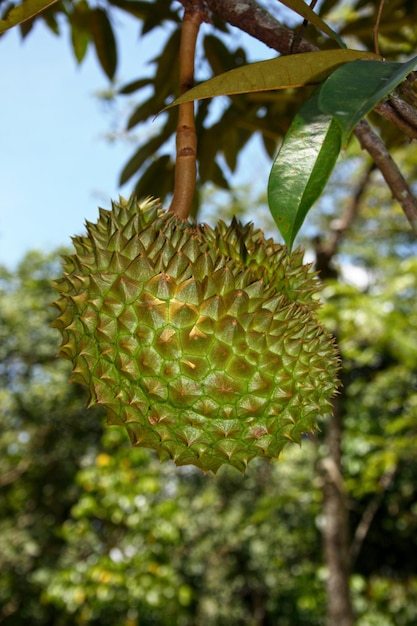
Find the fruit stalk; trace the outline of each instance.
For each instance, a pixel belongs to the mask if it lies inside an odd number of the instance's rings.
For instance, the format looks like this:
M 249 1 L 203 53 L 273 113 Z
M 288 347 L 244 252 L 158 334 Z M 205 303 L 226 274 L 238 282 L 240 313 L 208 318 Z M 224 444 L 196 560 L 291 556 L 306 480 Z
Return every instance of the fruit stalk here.
M 190 212 L 195 191 L 196 177 L 196 160 L 197 140 L 194 119 L 194 102 L 180 104 L 176 138 L 176 159 L 174 192 L 172 202 L 169 210 L 181 219 L 186 219 Z M 200 25 L 204 18 L 204 12 L 199 1 L 186 3 L 182 26 L 180 49 L 180 90 L 181 94 L 191 88 L 194 83 L 194 63 L 196 43 Z

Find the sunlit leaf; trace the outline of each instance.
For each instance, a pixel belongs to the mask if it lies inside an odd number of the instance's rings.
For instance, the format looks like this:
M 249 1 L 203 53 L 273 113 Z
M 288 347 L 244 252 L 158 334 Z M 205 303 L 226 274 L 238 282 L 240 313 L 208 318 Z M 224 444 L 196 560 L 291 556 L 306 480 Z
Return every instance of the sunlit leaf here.
M 282 89 L 320 83 L 331 73 L 346 62 L 363 58 L 374 59 L 381 58 L 373 53 L 354 50 L 343 50 L 335 49 L 284 56 L 243 66 L 221 74 L 189 90 L 169 105 L 170 107 L 193 100 L 225 95 Z
M 367 114 L 384 98 L 398 86 L 417 64 L 417 56 L 405 63 L 395 63 L 371 60 L 355 61 L 346 64 L 336 70 L 325 82 L 320 90 L 319 105 L 323 112 L 333 116 L 342 129 L 343 144 L 346 144 L 352 131 L 361 119 Z
M 294 240 L 302 225 L 308 212 L 323 190 L 340 152 L 341 138 L 340 129 L 330 116 L 322 113 L 318 106 L 318 95 L 317 90 L 310 99 L 305 102 L 295 117 L 284 139 L 271 171 L 268 186 L 268 199 L 270 210 L 286 244 L 291 251 Z
M 34 17 L 50 6 L 57 2 L 57 0 L 24 0 L 21 4 L 10 10 L 5 18 L 0 21 L 0 34 L 9 29 Z
M 334 31 L 302 0 L 278 0 L 283 4 L 297 13 L 307 20 L 319 30 L 320 30 L 336 41 L 341 48 L 346 48 L 345 44 L 338 34 Z

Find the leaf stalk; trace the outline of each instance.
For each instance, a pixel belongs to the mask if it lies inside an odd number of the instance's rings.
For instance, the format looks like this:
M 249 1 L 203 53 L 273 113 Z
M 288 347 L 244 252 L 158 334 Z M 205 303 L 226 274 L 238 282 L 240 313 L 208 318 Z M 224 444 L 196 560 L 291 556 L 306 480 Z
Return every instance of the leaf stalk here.
M 169 211 L 182 219 L 187 219 L 191 209 L 195 191 L 197 168 L 196 164 L 197 152 L 197 139 L 194 118 L 194 102 L 188 102 L 180 105 L 176 137 L 176 158 L 174 192 Z M 181 95 L 194 86 L 194 62 L 197 37 L 201 23 L 206 16 L 201 2 L 197 0 L 196 2 L 186 2 L 182 25 L 180 49 L 179 55 L 180 59 L 180 89 Z

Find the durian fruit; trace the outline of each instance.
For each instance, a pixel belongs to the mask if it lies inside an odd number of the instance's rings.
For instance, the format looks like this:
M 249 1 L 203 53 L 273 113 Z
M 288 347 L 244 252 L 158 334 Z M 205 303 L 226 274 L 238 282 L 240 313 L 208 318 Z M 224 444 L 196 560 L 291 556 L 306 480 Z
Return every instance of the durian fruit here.
M 109 423 L 125 426 L 133 444 L 155 449 L 161 460 L 172 459 L 178 465 L 190 464 L 215 473 L 222 464 L 230 464 L 243 471 L 254 457 L 276 458 L 287 441 L 300 442 L 302 434 L 315 430 L 318 417 L 330 410 L 330 399 L 337 387 L 338 356 L 333 339 L 318 322 L 316 317 L 318 282 L 310 267 L 303 264 L 300 250 L 289 254 L 285 247 L 265 239 L 261 231 L 233 220 L 230 227 L 221 222 L 214 228 L 182 220 L 161 209 L 156 200 L 138 201 L 134 198 L 114 203 L 112 211 L 101 210 L 97 224 L 87 223 L 87 235 L 74 237 L 75 254 L 64 258 L 64 275 L 54 283 L 61 296 L 54 304 L 60 312 L 53 324 L 62 334 L 61 356 L 73 362 L 72 380 L 89 389 L 89 406 L 97 403 L 105 407 Z

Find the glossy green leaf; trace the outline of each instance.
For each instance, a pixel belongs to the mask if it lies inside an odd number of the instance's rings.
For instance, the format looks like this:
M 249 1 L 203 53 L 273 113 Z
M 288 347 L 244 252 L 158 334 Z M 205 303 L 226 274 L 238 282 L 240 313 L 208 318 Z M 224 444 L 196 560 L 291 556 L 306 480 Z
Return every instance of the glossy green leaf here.
M 300 229 L 309 210 L 322 192 L 339 155 L 341 143 L 340 129 L 330 116 L 322 113 L 318 105 L 318 93 L 316 90 L 311 98 L 305 102 L 295 117 L 284 139 L 271 171 L 268 184 L 268 199 L 270 211 L 290 251 L 295 238 Z
M 336 32 L 331 29 L 328 24 L 321 19 L 303 0 L 278 0 L 283 4 L 301 16 L 320 30 L 336 41 L 341 48 L 346 48 L 346 45 Z
M 24 0 L 23 2 L 9 11 L 4 19 L 0 20 L 0 34 L 11 28 L 24 22 L 34 17 L 50 6 L 57 2 L 57 0 Z
M 170 104 L 168 108 L 189 101 L 217 96 L 282 89 L 320 83 L 340 66 L 349 61 L 365 58 L 377 59 L 381 58 L 373 53 L 354 50 L 344 50 L 334 49 L 279 57 L 246 65 L 221 74 L 189 90 Z
M 346 145 L 351 133 L 360 120 L 367 114 L 384 98 L 398 86 L 417 64 L 417 56 L 405 63 L 397 63 L 369 60 L 352 61 L 337 69 L 325 82 L 320 90 L 319 103 L 320 109 L 334 118 L 341 127 L 343 144 Z
M 100 8 L 96 8 L 90 12 L 90 26 L 99 62 L 109 79 L 113 79 L 117 66 L 117 52 L 116 43 L 112 27 L 106 11 Z

